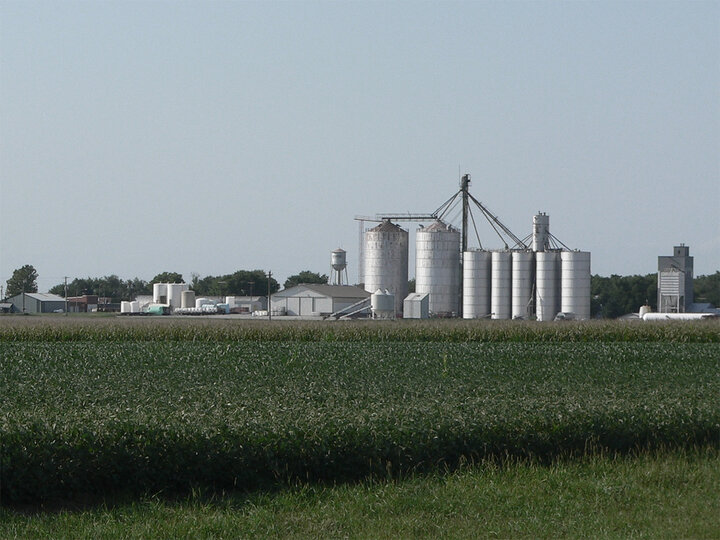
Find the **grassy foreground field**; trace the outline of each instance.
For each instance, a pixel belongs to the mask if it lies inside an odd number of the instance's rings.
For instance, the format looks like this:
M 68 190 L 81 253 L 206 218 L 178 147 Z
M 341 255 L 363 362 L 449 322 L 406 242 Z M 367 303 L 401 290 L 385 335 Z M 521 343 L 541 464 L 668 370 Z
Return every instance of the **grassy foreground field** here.
M 613 458 L 598 456 L 544 466 L 528 463 L 482 464 L 447 474 L 436 473 L 394 481 L 365 482 L 329 487 L 306 484 L 271 493 L 240 494 L 211 498 L 194 495 L 174 501 L 152 496 L 120 504 L 77 510 L 25 515 L 0 508 L 0 537 L 5 538 L 308 538 L 609 538 L 720 538 L 720 500 L 717 487 L 720 483 L 720 462 L 717 451 L 711 448 L 687 452 L 668 452 Z
M 444 499 L 445 484 L 484 484 L 491 473 L 508 483 L 514 474 L 529 474 L 527 482 L 556 483 L 546 497 L 568 501 L 584 497 L 582 485 L 598 484 L 597 467 L 620 472 L 619 462 L 629 469 L 628 493 L 643 493 L 642 479 L 663 468 L 679 479 L 698 467 L 717 480 L 720 439 L 720 327 L 712 322 L 692 325 L 508 324 L 448 322 L 416 324 L 280 324 L 160 320 L 44 321 L 25 318 L 0 320 L 0 505 L 23 510 L 131 499 L 139 502 L 113 509 L 34 518 L 27 526 L 40 527 L 77 520 L 81 529 L 129 511 L 140 528 L 146 511 L 177 516 L 170 521 L 217 519 L 232 530 L 240 516 L 252 516 L 251 508 L 285 506 L 288 516 L 307 497 L 311 516 L 314 506 L 359 491 L 355 520 L 366 523 L 367 504 L 386 490 L 430 490 L 426 497 Z M 528 506 L 525 518 L 530 535 L 549 535 L 562 511 L 517 498 L 517 505 Z M 703 509 L 718 502 L 704 500 L 691 511 L 678 503 L 669 487 L 659 509 L 671 504 L 678 519 L 695 512 L 703 524 Z M 251 519 L 247 533 L 312 534 L 312 523 L 276 530 Z M 23 519 L 9 509 L 0 514 L 9 534 L 22 535 Z M 471 505 L 458 510 L 458 522 L 482 523 L 485 510 Z M 215 502 L 166 503 L 199 491 L 215 498 Z M 646 494 L 628 501 L 627 511 L 642 516 Z M 354 526 L 330 534 L 383 536 Z M 706 488 L 689 481 L 686 488 L 702 498 Z M 568 473 L 568 489 L 557 483 L 560 471 Z M 336 511 L 317 518 L 330 523 Z M 442 515 L 417 526 L 426 529 Z M 406 535 L 420 531 L 408 522 Z M 568 525 L 567 535 L 584 534 Z M 450 476 L 437 476 L 438 471 L 457 471 Z M 602 497 L 589 486 L 588 497 Z M 506 528 L 498 536 L 517 536 Z M 471 490 L 464 499 L 481 496 Z M 640 454 L 638 459 L 613 458 Z

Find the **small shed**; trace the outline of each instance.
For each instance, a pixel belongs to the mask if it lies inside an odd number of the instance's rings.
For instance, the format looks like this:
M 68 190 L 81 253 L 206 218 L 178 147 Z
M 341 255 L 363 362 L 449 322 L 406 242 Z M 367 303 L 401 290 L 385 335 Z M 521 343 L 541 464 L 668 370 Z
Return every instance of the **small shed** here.
M 425 319 L 429 318 L 429 293 L 410 293 L 404 300 L 403 309 L 403 318 L 408 319 Z

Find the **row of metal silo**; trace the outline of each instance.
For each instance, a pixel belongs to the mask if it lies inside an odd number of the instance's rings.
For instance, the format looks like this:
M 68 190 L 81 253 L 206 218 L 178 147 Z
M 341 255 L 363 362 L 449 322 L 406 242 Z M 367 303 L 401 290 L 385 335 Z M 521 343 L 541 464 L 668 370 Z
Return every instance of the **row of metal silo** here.
M 463 317 L 468 319 L 488 317 L 495 319 L 530 318 L 534 315 L 538 321 L 551 321 L 561 312 L 572 313 L 576 319 L 588 319 L 590 315 L 590 252 L 550 250 L 542 252 L 535 252 L 528 250 L 502 250 L 496 251 L 474 250 L 463 253 Z
M 436 316 L 451 316 L 459 314 L 461 300 L 463 317 L 467 319 L 489 317 L 496 319 L 529 318 L 535 315 L 538 320 L 553 320 L 558 312 L 572 312 L 576 318 L 587 319 L 590 315 L 590 253 L 581 251 L 475 250 L 464 252 L 462 268 L 460 262 L 461 235 L 458 230 L 439 220 L 427 227 L 420 227 L 416 233 L 416 293 L 429 293 L 429 311 Z M 365 232 L 364 259 L 365 289 L 370 292 L 386 290 L 394 294 L 396 313 L 402 314 L 403 300 L 408 295 L 408 232 L 386 219 L 378 226 Z

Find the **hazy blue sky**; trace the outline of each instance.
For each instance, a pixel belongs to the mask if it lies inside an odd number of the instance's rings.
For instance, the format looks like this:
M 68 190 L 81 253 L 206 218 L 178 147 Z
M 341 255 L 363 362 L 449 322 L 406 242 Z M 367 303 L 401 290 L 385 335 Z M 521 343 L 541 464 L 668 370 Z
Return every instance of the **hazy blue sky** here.
M 271 269 L 280 281 L 304 268 L 329 274 L 330 251 L 339 246 L 347 249 L 351 282 L 357 278 L 358 229 L 353 217 L 381 212 L 431 212 L 458 189 L 458 171 L 472 174 L 472 191 L 520 237 L 530 234 L 532 215 L 539 210 L 550 213 L 551 231 L 569 247 L 592 251 L 592 271 L 602 275 L 656 272 L 658 255 L 671 254 L 673 244 L 686 243 L 695 259 L 696 275 L 720 270 L 720 2 L 76 2 L 1 1 L 0 8 L 0 281 L 3 286 L 15 268 L 32 263 L 39 271 L 41 292 L 69 277 L 104 276 L 151 278 L 163 270 L 214 276 L 242 269 Z M 485 247 L 502 247 L 486 225 L 480 231 Z

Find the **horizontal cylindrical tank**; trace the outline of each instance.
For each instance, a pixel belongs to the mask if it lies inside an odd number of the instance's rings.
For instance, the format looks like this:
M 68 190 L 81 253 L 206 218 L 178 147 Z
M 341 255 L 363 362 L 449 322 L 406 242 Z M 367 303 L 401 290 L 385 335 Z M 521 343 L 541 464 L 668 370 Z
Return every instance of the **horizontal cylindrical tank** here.
M 510 251 L 492 251 L 491 274 L 491 314 L 492 319 L 510 319 L 511 317 L 512 258 Z
M 364 241 L 365 248 L 364 261 L 365 290 L 372 293 L 379 289 L 386 290 L 394 294 L 395 308 L 395 313 L 402 313 L 404 299 L 408 292 L 408 232 L 386 219 L 378 226 L 365 232 Z
M 511 315 L 513 319 L 517 318 L 528 319 L 532 313 L 534 270 L 534 253 L 530 251 L 514 251 L 512 255 L 512 311 Z
M 215 302 L 208 298 L 202 297 L 195 299 L 195 307 L 197 308 L 201 308 L 205 305 L 215 305 Z
M 181 294 L 181 307 L 187 309 L 195 306 L 195 292 L 191 290 L 184 290 Z
M 710 313 L 667 313 L 647 312 L 640 317 L 645 321 L 687 321 L 709 319 L 717 317 L 717 315 Z
M 538 321 L 553 321 L 555 317 L 560 310 L 560 253 L 555 251 L 536 252 L 536 317 Z
M 590 252 L 574 251 L 562 251 L 561 256 L 561 312 L 573 313 L 576 319 L 590 319 L 591 274 Z
M 463 254 L 463 318 L 468 319 L 487 317 L 491 312 L 490 292 L 491 288 L 491 266 L 492 256 L 490 252 L 481 250 L 467 251 Z
M 427 227 L 422 227 L 417 230 L 416 237 L 416 293 L 429 293 L 429 309 L 432 314 L 439 315 L 450 315 L 458 313 L 460 288 L 460 232 L 452 227 L 439 220 Z

